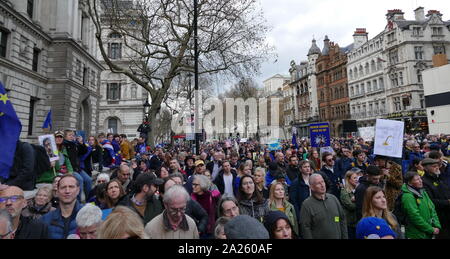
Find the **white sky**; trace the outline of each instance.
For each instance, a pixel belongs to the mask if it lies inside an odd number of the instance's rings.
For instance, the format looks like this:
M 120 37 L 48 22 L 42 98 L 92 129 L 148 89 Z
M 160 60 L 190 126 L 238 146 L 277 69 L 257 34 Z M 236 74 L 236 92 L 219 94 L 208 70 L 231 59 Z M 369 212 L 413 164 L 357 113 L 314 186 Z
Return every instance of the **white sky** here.
M 274 45 L 279 60 L 274 64 L 274 59 L 262 65 L 261 76 L 255 79 L 261 87 L 263 81 L 278 73 L 288 75 L 290 60 L 295 60 L 298 65 L 301 60 L 306 60 L 308 51 L 311 45 L 311 41 L 314 34 L 320 49 L 322 49 L 324 36 L 328 35 L 331 41 L 337 43 L 342 47 L 350 45 L 353 41 L 353 34 L 356 28 L 366 28 L 369 34 L 369 39 L 379 34 L 386 27 L 386 14 L 388 9 L 402 9 L 407 20 L 414 20 L 414 10 L 420 6 L 425 7 L 425 15 L 430 10 L 439 10 L 443 15 L 443 21 L 450 20 L 450 0 L 444 0 L 330 0 L 260 0 L 261 6 L 268 24 L 272 29 L 267 40 Z

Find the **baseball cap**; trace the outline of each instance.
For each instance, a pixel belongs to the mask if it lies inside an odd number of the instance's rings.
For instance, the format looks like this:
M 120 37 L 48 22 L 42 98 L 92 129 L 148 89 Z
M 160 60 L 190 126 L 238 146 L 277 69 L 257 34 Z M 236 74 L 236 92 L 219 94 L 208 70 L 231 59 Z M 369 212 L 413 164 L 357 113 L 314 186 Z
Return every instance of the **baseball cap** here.
M 202 161 L 204 160 L 198 160 L 196 161 L 195 162 L 195 166 L 202 165 L 206 164 Z
M 356 232 L 356 239 L 380 239 L 387 236 L 391 236 L 396 238 L 397 234 L 391 229 L 387 222 L 383 219 L 378 218 L 374 217 L 368 217 L 361 219 L 357 225 Z

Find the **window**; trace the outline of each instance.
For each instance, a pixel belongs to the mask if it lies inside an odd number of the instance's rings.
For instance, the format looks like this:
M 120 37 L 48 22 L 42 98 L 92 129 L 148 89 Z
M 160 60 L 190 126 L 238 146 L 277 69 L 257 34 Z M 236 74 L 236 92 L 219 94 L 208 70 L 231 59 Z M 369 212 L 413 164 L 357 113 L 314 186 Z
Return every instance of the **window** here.
M 394 104 L 394 110 L 397 111 L 401 111 L 401 106 L 400 97 L 395 97 L 393 98 Z
M 365 65 L 365 74 L 369 74 L 370 73 L 369 69 L 369 65 L 367 62 Z
M 421 74 L 422 71 L 421 70 L 417 70 L 417 77 L 418 83 L 422 83 L 422 72 Z
M 120 90 L 121 86 L 120 83 L 109 83 L 107 89 L 107 99 L 110 100 L 120 100 Z
M 6 57 L 7 43 L 8 35 L 9 33 L 5 30 L 0 28 L 0 56 L 2 57 Z
M 350 68 L 349 75 L 350 79 L 353 79 L 353 72 Z
M 397 73 L 393 73 L 390 75 L 391 83 L 391 88 L 398 87 L 399 85 L 398 79 L 398 75 Z
M 367 87 L 367 91 L 368 93 L 372 92 L 372 89 L 371 82 L 368 82 L 366 83 Z
M 372 115 L 373 113 L 373 104 L 371 104 L 373 103 L 369 104 L 369 110 L 368 111 L 369 115 Z
M 108 132 L 110 133 L 114 133 L 114 134 L 118 132 L 118 120 L 115 118 L 111 118 L 109 119 L 108 120 Z
M 385 109 L 386 105 L 385 101 L 382 101 L 380 108 L 380 114 L 384 114 L 385 113 Z
M 34 116 L 35 109 L 37 98 L 31 97 L 30 100 L 29 112 L 28 129 L 28 136 L 34 135 L 33 134 Z
M 82 64 L 80 60 L 76 59 L 76 73 L 77 77 L 81 77 L 82 69 Z
M 411 101 L 409 96 L 406 96 L 402 98 L 403 109 L 406 109 L 404 110 L 408 109 L 411 104 L 410 101 Z
M 375 109 L 374 113 L 375 115 L 379 113 L 379 104 L 377 101 L 375 104 Z
M 442 36 L 443 34 L 443 28 L 441 27 L 432 27 L 432 36 Z
M 27 0 L 27 13 L 31 19 L 32 17 L 33 19 L 34 0 Z
M 422 31 L 421 27 L 413 27 L 413 36 L 422 36 Z
M 372 82 L 373 86 L 373 90 L 375 91 L 378 90 L 377 80 L 373 80 Z
M 399 84 L 400 86 L 404 85 L 403 77 L 403 73 L 401 72 L 399 72 Z
M 363 77 L 364 73 L 363 75 L 363 67 L 361 64 L 359 68 L 360 76 L 361 77 Z
M 397 39 L 396 38 L 395 32 L 393 32 L 387 35 L 388 43 L 393 41 Z
M 91 70 L 91 76 L 90 74 L 91 79 L 90 77 L 91 81 L 91 86 L 95 86 L 96 84 L 96 74 L 94 70 Z
M 439 54 L 443 54 L 447 53 L 445 51 L 445 46 L 443 45 L 436 45 L 438 46 L 433 46 L 434 50 L 434 54 L 436 55 Z
M 398 51 L 396 50 L 392 50 L 394 51 L 390 51 L 389 54 L 389 60 L 391 65 L 393 64 L 397 64 L 399 62 Z
M 40 50 L 36 48 L 34 48 L 33 51 L 32 69 L 32 70 L 36 72 L 38 71 L 38 67 L 39 59 Z
M 371 70 L 373 74 L 376 70 L 376 67 L 375 62 L 373 59 L 371 62 Z
M 380 77 L 378 81 L 379 81 L 379 87 L 380 89 L 384 89 L 384 81 L 382 77 Z
M 109 43 L 108 46 L 108 54 L 109 58 L 114 59 L 118 59 L 122 58 L 122 43 Z
M 122 35 L 121 34 L 116 32 L 113 32 L 109 34 L 109 38 L 114 38 L 115 39 L 122 38 Z
M 82 81 L 84 86 L 87 86 L 88 84 L 89 75 L 89 71 L 87 67 L 85 66 L 83 69 L 83 79 Z
M 421 94 L 419 95 L 421 108 L 424 109 L 425 108 L 424 101 L 424 96 L 425 95 Z
M 350 89 L 350 96 L 351 98 L 354 94 L 354 89 L 353 85 Z
M 415 55 L 415 59 L 418 60 L 422 60 L 423 58 L 423 47 L 421 46 L 416 46 L 415 48 L 414 46 Z

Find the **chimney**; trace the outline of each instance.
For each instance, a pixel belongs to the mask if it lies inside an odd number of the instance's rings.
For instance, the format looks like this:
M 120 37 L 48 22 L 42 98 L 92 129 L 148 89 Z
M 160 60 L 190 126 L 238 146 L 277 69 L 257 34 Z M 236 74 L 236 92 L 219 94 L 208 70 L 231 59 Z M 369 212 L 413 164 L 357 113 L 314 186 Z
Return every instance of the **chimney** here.
M 368 34 L 366 30 L 366 28 L 356 28 L 356 30 L 353 36 L 354 40 L 354 47 L 355 49 L 358 48 L 368 41 Z
M 426 16 L 426 17 L 433 16 L 431 15 L 435 14 L 440 17 L 442 17 L 442 13 L 441 15 L 440 11 L 436 10 L 429 10 L 427 15 Z
M 403 13 L 401 9 L 394 9 L 392 10 L 388 10 L 388 13 L 386 15 L 388 20 L 392 21 L 405 20 L 404 17 L 404 11 Z
M 414 9 L 415 15 L 415 20 L 418 21 L 423 21 L 425 20 L 425 16 L 424 7 L 418 7 L 415 11 Z

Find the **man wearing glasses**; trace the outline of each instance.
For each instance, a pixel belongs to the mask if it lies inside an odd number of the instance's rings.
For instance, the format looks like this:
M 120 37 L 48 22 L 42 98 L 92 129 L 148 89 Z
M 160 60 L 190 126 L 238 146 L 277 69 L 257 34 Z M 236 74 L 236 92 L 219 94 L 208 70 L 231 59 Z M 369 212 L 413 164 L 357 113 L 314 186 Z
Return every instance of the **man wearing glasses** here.
M 340 188 L 342 183 L 341 178 L 342 180 L 341 176 L 335 165 L 335 160 L 333 154 L 328 152 L 324 152 L 322 156 L 323 166 L 319 174 L 321 174 L 325 181 L 327 190 L 328 193 L 332 194 L 337 197 L 340 197 Z
M 22 211 L 27 205 L 23 190 L 18 187 L 14 186 L 10 186 L 0 192 L 0 209 L 4 209 L 11 215 L 12 219 L 12 228 L 11 233 L 14 237 L 14 239 L 46 239 L 48 235 L 47 227 L 42 223 L 29 217 L 25 217 L 21 216 Z
M 150 239 L 198 239 L 199 237 L 198 231 L 194 220 L 185 214 L 187 203 L 190 198 L 186 190 L 182 186 L 176 185 L 165 191 L 163 201 L 165 209 L 162 214 L 159 215 L 149 222 L 146 226 L 144 231 Z

